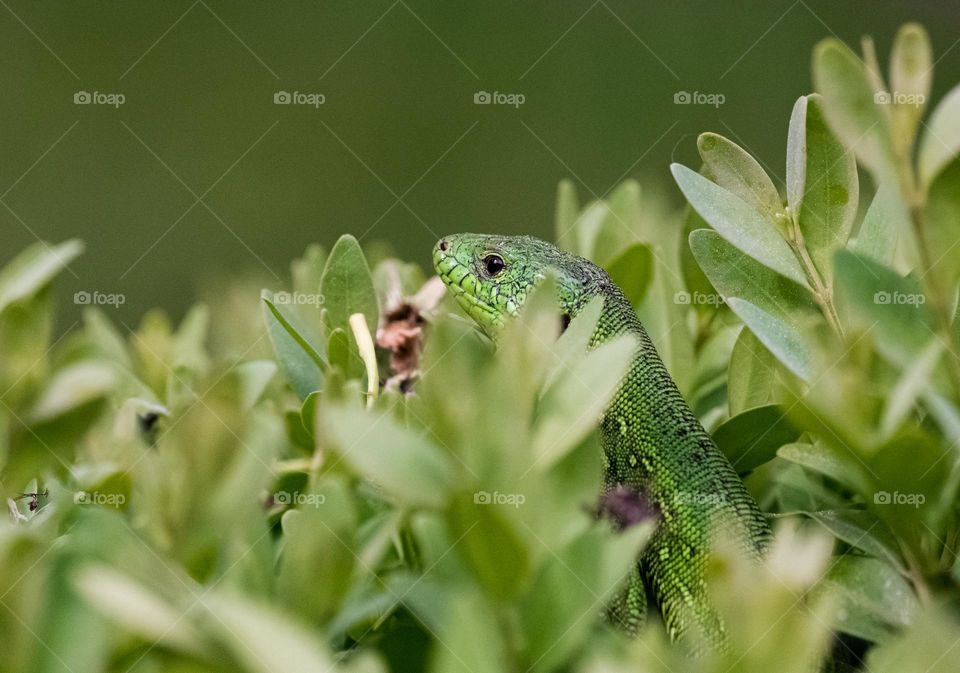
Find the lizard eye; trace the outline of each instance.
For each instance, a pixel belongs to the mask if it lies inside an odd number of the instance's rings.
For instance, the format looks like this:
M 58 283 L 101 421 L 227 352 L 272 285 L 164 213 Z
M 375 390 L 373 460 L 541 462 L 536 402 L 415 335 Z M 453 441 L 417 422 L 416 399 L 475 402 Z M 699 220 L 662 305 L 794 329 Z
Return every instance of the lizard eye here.
M 483 259 L 483 263 L 488 276 L 493 277 L 500 273 L 505 267 L 505 261 L 498 255 L 494 254 L 490 254 Z

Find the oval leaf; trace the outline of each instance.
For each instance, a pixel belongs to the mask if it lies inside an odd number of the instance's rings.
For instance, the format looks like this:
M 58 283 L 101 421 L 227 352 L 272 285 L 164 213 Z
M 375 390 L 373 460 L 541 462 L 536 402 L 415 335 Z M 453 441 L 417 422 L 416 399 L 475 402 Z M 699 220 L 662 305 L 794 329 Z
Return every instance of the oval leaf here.
M 688 168 L 674 163 L 670 168 L 678 185 L 693 208 L 723 237 L 747 255 L 780 274 L 802 285 L 807 284 L 804 271 L 787 243 L 778 232 L 776 222 L 770 218 L 765 217 L 757 210 L 737 196 Z

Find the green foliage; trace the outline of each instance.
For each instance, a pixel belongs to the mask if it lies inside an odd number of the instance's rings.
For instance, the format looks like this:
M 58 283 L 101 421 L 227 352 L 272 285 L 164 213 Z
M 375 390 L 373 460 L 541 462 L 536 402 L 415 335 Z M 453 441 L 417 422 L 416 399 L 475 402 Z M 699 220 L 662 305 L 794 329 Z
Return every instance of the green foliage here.
M 29 248 L 0 271 L 0 478 L 8 516 L 0 525 L 0 670 L 8 671 L 521 671 L 812 671 L 825 661 L 834 632 L 858 637 L 871 671 L 952 671 L 949 651 L 960 635 L 956 604 L 960 595 L 960 366 L 956 308 L 960 174 L 956 88 L 938 106 L 928 105 L 932 52 L 922 28 L 907 25 L 895 38 L 888 91 L 869 43 L 863 60 L 831 38 L 813 54 L 817 93 L 799 98 L 787 127 L 787 181 L 783 196 L 756 158 L 713 132 L 700 137 L 701 171 L 674 165 L 673 173 L 691 208 L 676 214 L 631 180 L 582 208 L 571 182 L 558 188 L 556 227 L 560 247 L 598 262 L 622 286 L 692 407 L 767 511 L 782 521 L 769 559 L 757 569 L 719 538 L 709 590 L 728 627 L 731 650 L 694 659 L 668 642 L 655 617 L 632 642 L 604 622 L 603 607 L 624 581 L 652 530 L 648 524 L 617 531 L 596 517 L 602 466 L 596 424 L 628 366 L 635 343 L 628 338 L 587 350 L 601 304 L 586 306 L 561 335 L 553 279 L 545 279 L 493 347 L 445 298 L 437 305 L 421 271 L 344 236 L 329 253 L 313 245 L 292 266 L 291 290 L 248 295 L 242 308 L 197 306 L 176 326 L 161 311 L 148 312 L 135 330 L 118 328 L 97 309 L 85 311 L 82 327 L 56 340 L 54 279 L 82 249 L 77 242 Z M 368 348 L 401 309 L 413 312 L 413 391 L 385 382 L 396 373 L 387 346 Z M 273 355 L 232 356 L 210 347 L 227 313 L 241 323 L 257 324 Z M 861 204 L 856 161 L 874 177 L 872 202 Z

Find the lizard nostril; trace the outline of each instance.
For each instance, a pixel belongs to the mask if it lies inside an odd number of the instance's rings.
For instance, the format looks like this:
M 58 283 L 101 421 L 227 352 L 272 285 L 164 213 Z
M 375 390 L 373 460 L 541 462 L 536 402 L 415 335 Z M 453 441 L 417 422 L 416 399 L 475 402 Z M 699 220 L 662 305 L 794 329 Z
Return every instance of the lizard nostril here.
M 447 240 L 445 239 L 441 239 L 438 244 L 440 251 L 445 252 L 446 252 L 449 246 Z

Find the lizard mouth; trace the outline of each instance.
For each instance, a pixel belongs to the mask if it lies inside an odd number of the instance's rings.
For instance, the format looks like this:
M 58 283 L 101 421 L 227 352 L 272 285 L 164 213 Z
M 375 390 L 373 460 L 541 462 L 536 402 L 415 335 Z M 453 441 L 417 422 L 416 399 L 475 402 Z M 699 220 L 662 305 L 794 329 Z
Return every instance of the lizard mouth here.
M 433 249 L 433 260 L 434 268 L 444 284 L 451 292 L 458 303 L 468 315 L 483 327 L 502 327 L 503 321 L 495 307 L 479 298 L 471 288 L 476 288 L 480 281 L 469 267 L 460 262 L 449 249 L 449 245 L 444 238 Z

